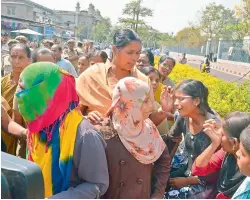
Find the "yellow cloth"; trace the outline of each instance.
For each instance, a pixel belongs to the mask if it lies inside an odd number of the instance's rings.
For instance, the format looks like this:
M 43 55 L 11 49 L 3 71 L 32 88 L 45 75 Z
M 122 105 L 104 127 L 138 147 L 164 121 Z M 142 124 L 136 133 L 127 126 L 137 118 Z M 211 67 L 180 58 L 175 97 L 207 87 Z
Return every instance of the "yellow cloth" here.
M 157 128 L 160 134 L 160 135 L 164 135 L 168 133 L 169 131 L 169 123 L 167 119 L 165 119 L 165 120 L 161 122 L 162 123 L 158 125 Z M 158 109 L 162 106 L 157 102 L 155 102 L 157 110 Z
M 2 78 L 1 81 L 1 95 L 8 103 L 11 108 L 13 107 L 13 103 L 14 95 L 16 91 L 17 85 L 18 85 L 17 83 L 13 83 L 11 79 L 12 75 L 10 74 L 8 74 L 8 75 Z M 9 114 L 11 114 L 10 112 Z
M 6 99 L 4 101 L 5 103 L 6 101 L 10 108 L 7 110 L 6 110 L 10 117 L 12 117 L 12 109 L 9 109 L 13 107 L 13 100 L 14 96 L 17 86 L 17 84 L 12 82 L 11 79 L 12 75 L 10 74 L 8 74 L 8 75 L 2 78 L 1 81 L 1 92 L 2 98 Z M 16 155 L 17 141 L 18 139 L 15 137 L 1 130 L 1 135 L 6 146 L 7 150 L 6 152 L 13 155 Z M 6 106 L 6 103 L 5 104 Z
M 1 129 L 1 134 L 3 141 L 6 146 L 6 152 L 13 155 L 16 155 L 17 140 L 18 139 L 13 136 L 7 133 Z M 11 109 L 7 101 L 2 97 L 1 98 L 1 114 L 2 116 L 6 114 L 7 116 L 8 114 L 7 112 L 11 110 Z
M 76 89 L 78 93 L 80 99 L 80 103 L 84 106 L 88 107 L 87 112 L 98 111 L 102 114 L 106 114 L 112 103 L 112 96 L 113 90 L 118 81 L 112 72 L 112 63 L 108 62 L 106 64 L 100 63 L 94 65 L 90 67 L 81 74 L 76 80 Z M 134 77 L 146 82 L 151 86 L 149 78 L 143 74 L 142 74 L 136 67 L 132 69 L 131 74 Z
M 157 89 L 157 91 L 156 89 L 154 96 L 155 94 L 155 99 L 159 104 L 160 102 L 160 96 L 162 91 L 164 87 L 165 86 L 161 83 L 159 83 L 159 85 Z
M 73 155 L 76 136 L 79 123 L 82 121 L 83 117 L 77 109 L 75 109 L 68 113 L 64 121 L 61 125 L 59 129 L 60 139 L 60 159 L 59 157 L 60 162 L 61 170 L 64 171 L 63 166 L 67 166 L 67 162 L 71 159 L 73 159 Z M 52 169 L 53 167 L 52 162 L 52 158 L 53 150 L 50 145 L 47 149 L 46 143 L 41 142 L 39 134 L 31 134 L 32 145 L 34 149 L 29 151 L 32 159 L 35 163 L 39 165 L 42 171 L 44 180 L 45 192 L 45 199 L 53 195 L 53 186 Z

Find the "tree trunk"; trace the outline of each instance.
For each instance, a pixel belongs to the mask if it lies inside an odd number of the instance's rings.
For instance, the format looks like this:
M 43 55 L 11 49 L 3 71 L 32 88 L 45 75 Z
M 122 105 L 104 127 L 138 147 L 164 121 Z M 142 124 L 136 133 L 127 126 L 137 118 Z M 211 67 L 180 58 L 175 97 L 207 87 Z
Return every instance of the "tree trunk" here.
M 135 29 L 135 25 L 134 21 L 135 23 L 136 10 L 135 8 L 133 11 L 133 21 L 131 27 L 133 29 Z
M 138 26 L 139 20 L 140 10 L 141 0 L 137 0 L 139 1 L 138 5 L 138 9 L 136 14 L 136 18 L 135 31 L 136 33 L 138 30 Z

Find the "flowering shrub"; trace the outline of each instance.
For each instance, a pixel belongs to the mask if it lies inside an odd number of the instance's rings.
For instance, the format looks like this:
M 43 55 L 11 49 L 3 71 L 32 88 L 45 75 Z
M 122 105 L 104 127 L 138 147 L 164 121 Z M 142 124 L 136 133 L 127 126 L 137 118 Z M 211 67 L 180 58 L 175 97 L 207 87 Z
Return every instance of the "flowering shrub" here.
M 186 79 L 193 79 L 198 80 L 204 83 L 208 87 L 209 91 L 209 99 L 208 99 L 210 107 L 218 112 L 223 117 L 226 113 L 235 111 L 250 112 L 250 81 L 246 81 L 241 86 L 236 83 L 232 83 L 221 80 L 209 74 L 202 73 L 197 69 L 188 65 L 184 65 L 177 63 L 176 66 L 172 72 L 169 77 L 174 81 L 177 85 Z M 155 64 L 159 62 L 159 57 L 155 57 Z

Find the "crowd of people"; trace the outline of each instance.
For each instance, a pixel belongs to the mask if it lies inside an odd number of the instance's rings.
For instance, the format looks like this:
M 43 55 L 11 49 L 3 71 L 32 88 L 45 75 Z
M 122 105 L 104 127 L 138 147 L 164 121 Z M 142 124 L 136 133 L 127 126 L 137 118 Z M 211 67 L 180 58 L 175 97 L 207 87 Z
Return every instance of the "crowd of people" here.
M 208 101 L 209 89 L 200 81 L 189 79 L 177 85 L 169 77 L 176 64 L 176 60 L 166 55 L 161 56 L 158 65 L 154 67 L 154 56 L 150 50 L 142 50 L 141 38 L 131 29 L 121 29 L 116 31 L 113 38 L 112 55 L 107 55 L 104 51 L 96 50 L 93 46 L 93 42 L 77 43 L 72 39 L 68 41 L 66 46 L 55 41 L 45 40 L 41 48 L 27 46 L 27 38 L 19 36 L 14 40 L 9 40 L 2 36 L 2 73 L 1 88 L 2 92 L 1 117 L 1 151 L 26 159 L 40 166 L 44 180 L 44 198 L 86 198 L 90 199 L 94 198 L 175 199 L 250 199 L 250 113 L 235 111 L 223 117 L 210 107 Z M 181 62 L 186 63 L 185 54 Z

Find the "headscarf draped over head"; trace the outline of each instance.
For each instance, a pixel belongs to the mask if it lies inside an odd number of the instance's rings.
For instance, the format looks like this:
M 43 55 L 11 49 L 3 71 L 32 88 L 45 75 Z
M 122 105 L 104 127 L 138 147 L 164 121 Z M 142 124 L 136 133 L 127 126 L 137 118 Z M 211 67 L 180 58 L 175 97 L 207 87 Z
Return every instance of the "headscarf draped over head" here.
M 72 166 L 72 162 L 75 140 L 78 126 L 83 118 L 78 108 L 79 99 L 75 89 L 75 78 L 61 69 L 55 64 L 47 62 L 39 62 L 30 65 L 21 73 L 19 85 L 23 87 L 21 91 L 16 94 L 18 103 L 19 110 L 24 119 L 27 124 L 29 132 L 28 135 L 28 159 L 35 162 L 41 167 L 44 179 L 45 191 L 45 196 L 46 198 L 65 190 L 69 187 L 69 182 Z
M 148 84 L 138 79 L 132 77 L 128 77 L 119 81 L 116 86 L 113 92 L 112 105 L 108 112 L 111 113 L 112 121 L 114 128 L 117 132 L 121 141 L 127 150 L 140 162 L 144 164 L 150 164 L 156 161 L 161 155 L 165 148 L 165 144 L 160 135 L 156 127 L 150 119 L 144 120 L 141 110 L 142 105 L 147 95 L 150 91 Z

